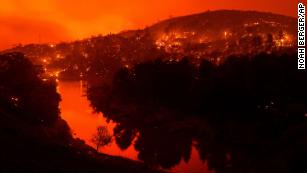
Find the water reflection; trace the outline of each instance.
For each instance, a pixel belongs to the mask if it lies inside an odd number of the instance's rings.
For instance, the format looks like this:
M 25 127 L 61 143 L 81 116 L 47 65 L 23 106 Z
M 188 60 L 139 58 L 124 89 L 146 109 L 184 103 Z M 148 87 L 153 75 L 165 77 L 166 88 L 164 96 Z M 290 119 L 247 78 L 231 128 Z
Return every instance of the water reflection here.
M 160 115 L 163 117 L 163 121 L 150 120 L 150 116 L 136 116 L 134 111 L 135 114 L 131 115 L 127 114 L 123 117 L 116 117 L 122 120 L 114 127 L 114 133 L 116 142 L 120 148 L 124 149 L 132 145 L 138 153 L 137 157 L 148 165 L 155 168 L 160 168 L 173 171 L 171 172 L 215 172 L 213 171 L 209 171 L 206 159 L 208 155 L 202 148 L 207 144 L 207 140 L 210 140 L 205 133 L 206 128 L 202 126 L 205 124 L 196 120 L 185 120 L 171 119 L 170 116 L 163 114 L 166 112 L 160 112 L 156 115 Z M 137 119 L 136 117 L 143 117 L 143 119 Z M 105 115 L 108 117 L 116 118 L 111 116 Z M 221 156 L 225 151 L 221 151 Z M 132 139 L 136 139 L 133 143 Z M 167 121 L 168 117 L 170 121 Z
M 189 57 L 183 58 L 177 62 L 172 62 L 160 59 L 137 64 L 132 68 L 122 68 L 114 76 L 112 81 L 100 80 L 101 84 L 91 83 L 87 95 L 96 111 L 105 112 L 104 116 L 116 122 L 115 133 L 117 143 L 123 148 L 130 146 L 133 138 L 138 135 L 134 145 L 140 159 L 150 166 L 169 169 L 183 162 L 190 163 L 192 150 L 194 145 L 202 161 L 207 162 L 207 166 L 218 173 L 257 172 L 295 172 L 302 169 L 306 163 L 305 155 L 306 151 L 306 121 L 305 117 L 307 101 L 304 93 L 298 91 L 307 88 L 306 74 L 299 73 L 292 68 L 296 66 L 292 61 L 296 54 L 261 54 L 254 57 L 228 57 L 224 63 L 218 66 L 206 60 L 202 61 L 198 66 L 192 63 Z
M 112 132 L 115 125 L 112 121 L 107 122 L 106 118 L 103 117 L 101 113 L 94 113 L 92 108 L 90 106 L 89 102 L 85 96 L 83 90 L 84 90 L 82 82 L 66 82 L 60 81 L 58 84 L 58 90 L 61 95 L 62 99 L 60 104 L 61 114 L 62 118 L 67 121 L 69 125 L 73 132 L 74 136 L 79 138 L 83 140 L 88 144 L 94 147 L 96 146 L 91 141 L 92 136 L 96 132 L 96 128 L 101 125 L 108 127 L 108 132 Z M 120 156 L 135 160 L 137 160 L 137 152 L 133 148 L 133 146 L 129 147 L 125 150 L 121 150 L 114 141 L 110 144 L 100 149 L 100 152 L 116 156 Z
M 83 140 L 93 147 L 97 147 L 91 141 L 92 135 L 96 132 L 96 128 L 102 125 L 108 127 L 108 131 L 112 133 L 114 139 L 111 144 L 101 148 L 100 152 L 116 156 L 120 156 L 131 159 L 144 161 L 152 166 L 164 168 L 173 173 L 197 173 L 199 172 L 206 173 L 214 172 L 208 170 L 208 166 L 206 162 L 200 159 L 199 153 L 197 149 L 198 144 L 192 141 L 191 132 L 185 131 L 170 130 L 168 126 L 155 125 L 153 126 L 144 126 L 141 131 L 135 128 L 136 123 L 137 125 L 144 124 L 138 120 L 135 124 L 128 123 L 116 124 L 112 121 L 108 121 L 101 113 L 94 113 L 87 98 L 84 95 L 82 82 L 66 82 L 60 81 L 58 85 L 58 90 L 61 95 L 62 99 L 60 106 L 62 118 L 67 121 L 75 136 Z M 180 128 L 186 125 L 177 123 L 172 125 Z

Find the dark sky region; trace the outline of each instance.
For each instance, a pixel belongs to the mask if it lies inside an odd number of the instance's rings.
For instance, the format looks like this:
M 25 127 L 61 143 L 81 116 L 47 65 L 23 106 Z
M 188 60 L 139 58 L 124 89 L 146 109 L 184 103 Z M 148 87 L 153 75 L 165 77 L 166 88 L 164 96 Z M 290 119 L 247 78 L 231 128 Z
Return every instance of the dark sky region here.
M 29 43 L 66 41 L 88 37 L 92 35 L 114 33 L 124 30 L 131 29 L 139 29 L 170 17 L 171 16 L 179 16 L 202 12 L 209 10 L 226 9 L 253 10 L 277 13 L 290 16 L 296 16 L 297 0 L 255 0 L 251 1 L 243 0 L 0 0 L 0 50 L 11 47 L 16 44 L 20 43 L 24 44 Z M 302 0 L 306 4 L 307 0 Z

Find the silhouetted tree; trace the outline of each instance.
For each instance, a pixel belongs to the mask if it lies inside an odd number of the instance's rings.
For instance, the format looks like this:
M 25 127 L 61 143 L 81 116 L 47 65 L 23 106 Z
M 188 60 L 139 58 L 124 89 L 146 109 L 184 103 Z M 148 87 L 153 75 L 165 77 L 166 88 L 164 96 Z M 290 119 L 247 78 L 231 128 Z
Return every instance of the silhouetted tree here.
M 96 150 L 99 151 L 99 148 L 109 144 L 112 140 L 112 136 L 110 135 L 106 126 L 101 126 L 97 127 L 96 135 L 95 133 L 92 138 L 92 142 L 96 145 Z

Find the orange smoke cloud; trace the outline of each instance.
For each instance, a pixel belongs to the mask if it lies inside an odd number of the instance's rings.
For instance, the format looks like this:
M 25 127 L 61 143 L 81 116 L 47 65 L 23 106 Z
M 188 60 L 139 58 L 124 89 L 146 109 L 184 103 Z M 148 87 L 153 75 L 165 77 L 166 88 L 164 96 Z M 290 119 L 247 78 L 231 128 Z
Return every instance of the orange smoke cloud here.
M 0 45 L 0 49 L 1 49 L 21 43 L 25 44 L 29 43 L 50 42 L 57 42 L 72 39 L 72 38 L 64 27 L 56 23 L 45 21 L 36 20 L 14 17 L 0 17 L 0 36 L 1 40 Z

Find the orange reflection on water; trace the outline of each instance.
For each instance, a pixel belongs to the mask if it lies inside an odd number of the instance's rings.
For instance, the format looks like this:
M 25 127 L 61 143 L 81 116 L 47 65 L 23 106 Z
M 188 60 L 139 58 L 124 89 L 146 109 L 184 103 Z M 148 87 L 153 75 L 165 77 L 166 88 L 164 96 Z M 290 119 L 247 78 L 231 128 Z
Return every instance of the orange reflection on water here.
M 99 113 L 94 113 L 91 107 L 89 102 L 86 97 L 82 86 L 82 81 L 78 82 L 64 82 L 60 81 L 58 84 L 58 91 L 61 95 L 62 100 L 60 104 L 61 115 L 63 119 L 67 122 L 71 129 L 74 136 L 83 140 L 89 145 L 95 147 L 95 146 L 91 141 L 93 134 L 95 134 L 97 127 L 102 125 L 107 126 L 110 133 L 113 133 L 113 129 L 115 126 L 115 124 L 111 122 L 108 123 L 106 119 Z M 134 150 L 134 146 L 132 145 L 126 150 L 121 150 L 116 143 L 114 139 L 113 142 L 107 146 L 100 148 L 100 152 L 107 154 L 116 156 L 120 156 L 132 159 L 137 161 L 137 151 Z
M 197 150 L 193 145 L 191 153 L 191 157 L 188 163 L 187 163 L 182 159 L 180 163 L 176 166 L 171 169 L 171 173 L 215 173 L 215 171 L 213 170 L 209 170 L 208 166 L 207 161 L 203 161 L 201 160 Z
M 90 141 L 94 133 L 95 134 L 97 126 L 107 126 L 109 132 L 113 134 L 113 128 L 115 127 L 115 123 L 109 122 L 103 117 L 101 113 L 94 113 L 91 107 L 89 102 L 86 97 L 82 85 L 82 81 L 78 82 L 66 82 L 58 81 L 58 91 L 61 95 L 62 100 L 60 104 L 61 114 L 62 118 L 67 122 L 71 129 L 75 137 L 79 138 L 83 140 L 89 145 L 96 148 L 94 144 Z M 187 164 L 182 158 L 180 163 L 169 170 L 165 170 L 174 173 L 196 173 L 200 172 L 207 173 L 214 173 L 214 171 L 209 171 L 207 163 L 201 160 L 197 150 L 193 145 L 191 154 L 191 158 Z M 130 145 L 128 149 L 122 151 L 116 144 L 114 139 L 111 144 L 100 149 L 100 152 L 111 155 L 115 156 L 119 156 L 127 158 L 134 160 L 138 160 L 137 158 L 138 152 L 134 149 L 134 145 Z

